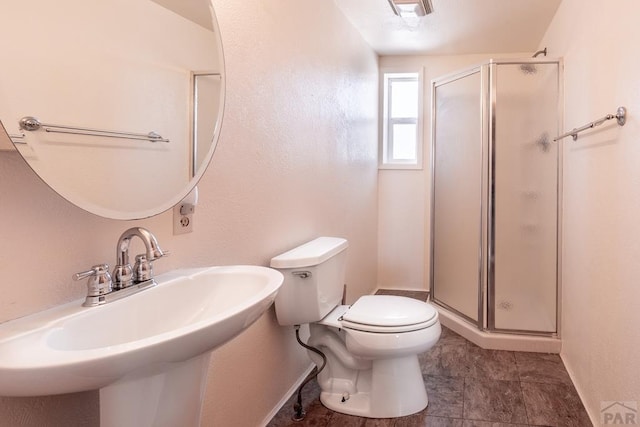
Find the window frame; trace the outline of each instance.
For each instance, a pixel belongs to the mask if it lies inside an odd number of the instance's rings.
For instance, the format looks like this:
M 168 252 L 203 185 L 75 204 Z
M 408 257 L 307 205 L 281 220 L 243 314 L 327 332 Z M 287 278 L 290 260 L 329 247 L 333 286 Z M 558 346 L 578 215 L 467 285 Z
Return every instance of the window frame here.
M 380 70 L 380 92 L 379 103 L 380 111 L 379 142 L 378 165 L 379 169 L 402 169 L 419 170 L 423 169 L 423 148 L 424 142 L 423 129 L 423 112 L 424 96 L 423 69 L 386 69 L 384 68 Z M 393 80 L 403 80 L 401 79 L 416 78 L 418 85 L 418 94 L 417 118 L 401 118 L 391 119 L 390 114 L 391 97 L 389 97 L 390 85 Z M 412 124 L 416 123 L 416 158 L 409 160 L 395 159 L 392 157 L 393 147 L 393 141 L 391 133 L 394 124 Z

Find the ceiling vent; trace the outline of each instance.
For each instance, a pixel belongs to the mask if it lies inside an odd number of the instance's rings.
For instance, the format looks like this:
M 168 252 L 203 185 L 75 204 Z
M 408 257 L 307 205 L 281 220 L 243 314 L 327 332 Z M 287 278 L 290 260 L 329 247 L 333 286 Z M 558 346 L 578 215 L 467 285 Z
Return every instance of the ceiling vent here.
M 403 18 L 418 17 L 424 16 L 433 12 L 433 7 L 430 0 L 388 0 L 391 7 L 395 14 Z

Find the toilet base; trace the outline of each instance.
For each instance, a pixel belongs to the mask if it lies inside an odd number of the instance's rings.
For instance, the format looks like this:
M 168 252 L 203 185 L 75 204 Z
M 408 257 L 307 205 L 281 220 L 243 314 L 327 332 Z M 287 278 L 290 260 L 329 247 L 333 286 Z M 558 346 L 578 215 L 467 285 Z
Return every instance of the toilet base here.
M 320 397 L 322 404 L 332 410 L 350 415 L 372 418 L 394 418 L 410 415 L 421 411 L 427 407 L 428 399 L 417 356 L 412 355 L 399 358 L 374 360 L 370 373 L 371 377 L 364 381 L 359 381 L 361 387 L 357 387 L 358 391 L 352 394 L 335 390 L 322 391 Z M 362 387 L 363 383 L 368 385 Z

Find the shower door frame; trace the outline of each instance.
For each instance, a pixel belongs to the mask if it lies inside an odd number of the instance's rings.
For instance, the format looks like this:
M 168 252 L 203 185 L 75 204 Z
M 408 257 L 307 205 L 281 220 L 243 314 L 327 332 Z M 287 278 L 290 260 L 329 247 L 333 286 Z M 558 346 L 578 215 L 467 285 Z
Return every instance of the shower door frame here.
M 451 311 L 465 320 L 473 324 L 480 330 L 484 330 L 486 322 L 486 313 L 484 309 L 486 297 L 486 251 L 487 227 L 485 226 L 487 219 L 487 209 L 486 196 L 488 189 L 487 171 L 488 163 L 488 118 L 489 110 L 486 102 L 489 82 L 488 69 L 483 65 L 476 65 L 465 70 L 444 76 L 431 81 L 431 139 L 430 156 L 431 178 L 431 191 L 430 258 L 431 262 L 430 275 L 430 294 L 433 301 Z M 436 143 L 436 88 L 450 83 L 480 73 L 480 114 L 481 134 L 479 139 L 481 156 L 480 163 L 481 175 L 479 208 L 480 220 L 478 224 L 480 237 L 479 242 L 477 308 L 477 320 L 470 317 L 453 307 L 441 301 L 435 300 L 435 238 L 435 219 Z
M 495 275 L 495 215 L 493 211 L 495 204 L 495 190 L 493 186 L 487 187 L 490 191 L 486 194 L 490 213 L 487 218 L 488 239 L 486 248 L 489 255 L 487 286 L 486 312 L 487 316 L 486 330 L 493 332 L 512 334 L 556 337 L 560 338 L 561 300 L 562 222 L 562 182 L 563 146 L 561 142 L 549 142 L 557 145 L 556 171 L 557 175 L 556 188 L 556 308 L 555 331 L 550 332 L 544 331 L 509 329 L 497 328 L 495 324 L 495 294 L 496 290 Z M 520 59 L 491 60 L 483 66 L 488 68 L 489 83 L 488 104 L 490 119 L 488 130 L 488 135 L 490 162 L 488 170 L 490 183 L 494 181 L 496 149 L 496 127 L 497 69 L 498 65 L 549 64 L 555 64 L 557 68 L 556 82 L 558 90 L 557 96 L 556 115 L 557 119 L 554 134 L 559 134 L 563 128 L 563 83 L 562 79 L 563 69 L 562 59 L 533 58 L 524 60 Z
M 560 338 L 561 324 L 561 297 L 562 233 L 563 143 L 559 140 L 557 151 L 556 242 L 556 319 L 554 332 L 495 328 L 495 216 L 493 212 L 495 204 L 495 193 L 492 185 L 495 162 L 495 141 L 497 82 L 496 69 L 497 65 L 552 64 L 557 65 L 557 117 L 556 134 L 563 129 L 563 61 L 559 58 L 520 58 L 500 60 L 491 59 L 484 63 L 431 80 L 431 140 L 430 155 L 431 179 L 430 270 L 430 293 L 434 302 L 459 316 L 482 331 L 510 334 L 542 336 Z M 435 177 L 436 121 L 436 88 L 469 76 L 480 72 L 481 124 L 481 134 L 480 138 L 482 158 L 482 165 L 480 213 L 480 252 L 478 268 L 478 320 L 473 319 L 447 304 L 437 300 L 435 292 L 434 262 L 435 258 Z

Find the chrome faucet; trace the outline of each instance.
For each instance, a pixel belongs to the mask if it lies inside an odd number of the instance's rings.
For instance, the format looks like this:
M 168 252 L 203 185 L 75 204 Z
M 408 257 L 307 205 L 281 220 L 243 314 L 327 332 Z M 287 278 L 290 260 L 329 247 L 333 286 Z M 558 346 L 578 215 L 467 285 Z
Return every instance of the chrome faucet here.
M 120 237 L 118 241 L 116 251 L 117 261 L 112 275 L 113 279 L 113 286 L 115 290 L 123 289 L 136 284 L 140 284 L 148 282 L 153 282 L 153 278 L 151 262 L 156 260 L 168 254 L 168 252 L 163 252 L 159 246 L 157 240 L 153 234 L 145 228 L 139 227 L 134 227 L 125 231 Z M 129 247 L 131 240 L 135 236 L 139 237 L 144 243 L 146 250 L 146 254 L 141 254 L 136 256 L 136 262 L 133 269 L 129 261 Z
M 91 270 L 75 274 L 72 279 L 77 280 L 88 278 L 87 286 L 88 292 L 83 306 L 98 306 L 133 294 L 156 285 L 153 275 L 151 262 L 169 254 L 169 251 L 162 251 L 154 235 L 145 228 L 135 227 L 125 231 L 120 237 L 117 244 L 117 263 L 111 276 L 106 263 L 93 266 Z M 136 236 L 140 237 L 146 247 L 146 253 L 137 255 L 134 267 L 129 263 L 129 247 L 131 239 Z

